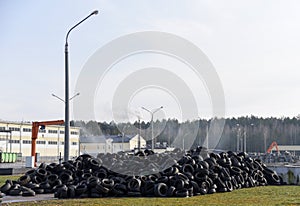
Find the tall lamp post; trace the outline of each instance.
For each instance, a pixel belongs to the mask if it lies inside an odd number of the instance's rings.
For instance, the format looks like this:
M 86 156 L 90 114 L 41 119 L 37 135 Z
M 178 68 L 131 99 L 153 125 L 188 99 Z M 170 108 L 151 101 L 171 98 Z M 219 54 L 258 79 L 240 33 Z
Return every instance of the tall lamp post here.
M 69 111 L 69 71 L 68 52 L 68 38 L 71 31 L 87 19 L 93 15 L 97 15 L 98 14 L 98 10 L 95 10 L 82 20 L 75 25 L 67 32 L 65 44 L 65 126 L 64 145 L 64 161 L 68 161 L 69 157 L 69 132 L 70 128 Z
M 164 108 L 163 107 L 162 105 L 161 107 L 157 108 L 152 111 L 149 110 L 144 107 L 141 108 L 150 113 L 151 117 L 151 135 L 152 133 L 151 138 L 152 138 L 151 145 L 151 149 L 154 150 L 154 140 L 153 125 L 153 117 L 155 113 Z

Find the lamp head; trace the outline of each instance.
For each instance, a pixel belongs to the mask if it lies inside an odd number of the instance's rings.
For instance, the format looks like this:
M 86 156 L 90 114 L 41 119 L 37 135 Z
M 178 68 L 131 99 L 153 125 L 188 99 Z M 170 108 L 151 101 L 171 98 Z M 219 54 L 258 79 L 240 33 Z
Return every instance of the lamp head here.
M 97 15 L 98 14 L 98 10 L 96 10 L 92 12 L 91 15 Z

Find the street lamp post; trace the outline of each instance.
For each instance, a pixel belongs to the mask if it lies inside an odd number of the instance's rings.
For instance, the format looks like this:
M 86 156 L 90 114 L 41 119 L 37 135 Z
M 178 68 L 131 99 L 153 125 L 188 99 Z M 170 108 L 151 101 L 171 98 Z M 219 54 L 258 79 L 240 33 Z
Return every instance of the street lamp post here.
M 144 107 L 141 108 L 150 113 L 151 117 L 151 136 L 152 140 L 151 142 L 152 146 L 151 144 L 151 149 L 154 150 L 154 140 L 153 125 L 153 118 L 154 114 L 163 108 L 163 106 L 160 107 L 152 111 L 149 110 Z
M 240 130 L 239 126 L 241 125 L 237 124 L 236 123 L 237 129 L 237 146 L 236 144 L 237 148 L 236 151 L 239 152 L 240 148 L 239 149 L 240 145 L 239 147 L 240 139 Z
M 64 145 L 64 161 L 68 161 L 69 157 L 69 132 L 70 128 L 69 111 L 69 71 L 68 52 L 68 37 L 70 33 L 73 29 L 79 25 L 87 19 L 93 15 L 97 15 L 99 11 L 95 10 L 82 20 L 75 25 L 67 32 L 65 44 L 65 126 Z

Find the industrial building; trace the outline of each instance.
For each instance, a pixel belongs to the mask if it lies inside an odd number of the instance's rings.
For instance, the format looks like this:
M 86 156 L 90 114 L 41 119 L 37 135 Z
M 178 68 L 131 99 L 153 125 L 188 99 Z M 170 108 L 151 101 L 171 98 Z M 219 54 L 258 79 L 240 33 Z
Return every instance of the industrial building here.
M 21 157 L 31 156 L 32 130 L 32 122 L 16 122 L 0 121 L 0 152 L 6 152 L 19 153 Z M 39 157 L 44 158 L 49 157 L 50 159 L 59 157 L 61 152 L 63 157 L 64 151 L 64 125 L 53 125 L 47 126 L 43 130 L 39 129 L 38 138 L 36 142 L 36 152 Z M 70 158 L 74 157 L 79 155 L 79 135 L 80 129 L 77 127 L 70 127 Z
M 100 153 L 117 153 L 121 151 L 131 151 L 137 148 L 138 148 L 138 142 L 139 138 L 138 135 L 109 135 L 105 136 L 103 135 L 101 136 L 96 136 L 80 137 L 80 149 L 81 153 L 87 153 L 92 155 L 95 156 Z M 146 140 L 142 137 L 140 137 L 140 142 L 141 148 L 145 148 L 146 146 Z

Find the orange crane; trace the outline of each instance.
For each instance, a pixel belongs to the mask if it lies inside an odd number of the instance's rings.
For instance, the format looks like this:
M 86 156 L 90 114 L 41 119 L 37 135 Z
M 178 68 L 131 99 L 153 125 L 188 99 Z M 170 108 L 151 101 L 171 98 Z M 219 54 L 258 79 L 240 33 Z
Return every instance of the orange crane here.
M 45 127 L 47 125 L 59 125 L 64 124 L 64 121 L 62 120 L 53 120 L 55 121 L 50 121 L 34 122 L 32 124 L 32 143 L 31 152 L 31 156 L 33 156 L 35 157 L 36 152 L 36 139 L 38 138 L 38 134 L 39 128 L 40 126 Z M 35 167 L 36 165 L 36 158 L 35 158 L 34 165 Z
M 273 148 L 274 146 L 276 149 L 277 153 L 279 153 L 279 150 L 277 142 L 273 141 L 275 142 L 272 142 L 270 146 L 267 150 L 268 155 L 269 154 Z

